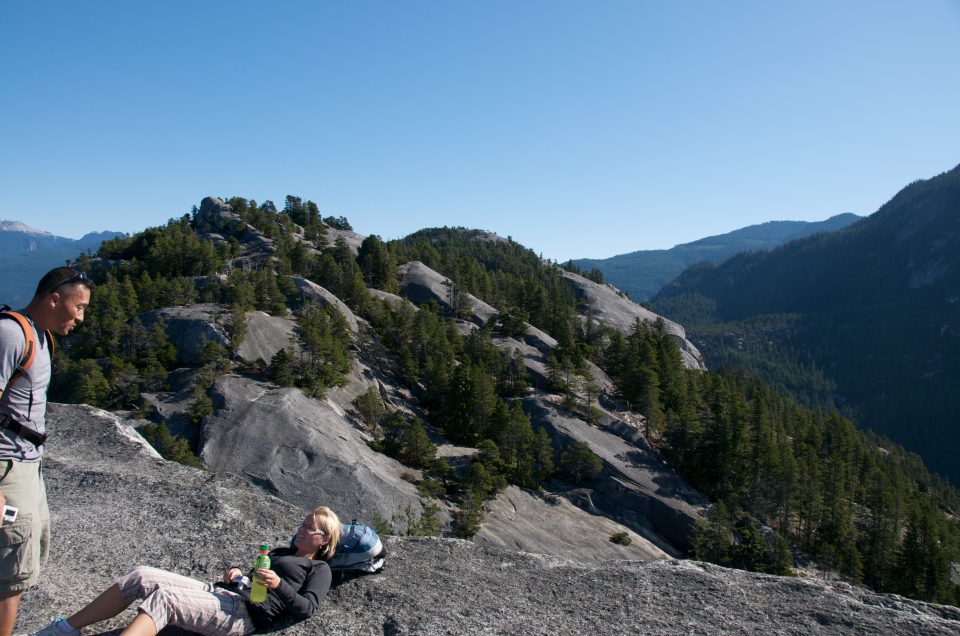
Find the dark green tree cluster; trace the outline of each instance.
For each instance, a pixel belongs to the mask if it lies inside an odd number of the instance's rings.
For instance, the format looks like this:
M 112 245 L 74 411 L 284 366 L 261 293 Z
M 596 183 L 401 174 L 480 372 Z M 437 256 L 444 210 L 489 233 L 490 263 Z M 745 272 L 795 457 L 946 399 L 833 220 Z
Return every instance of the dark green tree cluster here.
M 393 253 L 378 235 L 372 235 L 363 240 L 358 251 L 358 263 L 363 274 L 364 282 L 368 287 L 394 293 L 399 291 L 396 268 L 397 263 Z
M 157 391 L 163 386 L 168 372 L 176 363 L 176 352 L 166 335 L 163 321 L 159 318 L 146 325 L 141 318 L 141 306 L 136 286 L 129 276 L 118 281 L 108 272 L 96 287 L 96 301 L 87 309 L 83 325 L 64 347 L 64 353 L 55 357 L 56 368 L 50 391 L 51 399 L 68 402 L 81 402 L 93 405 L 127 408 L 138 404 L 140 391 Z
M 350 331 L 343 314 L 333 306 L 308 303 L 298 314 L 299 327 L 300 355 L 299 366 L 302 386 L 317 394 L 321 394 L 325 388 L 340 384 L 352 363 L 349 347 L 352 341 Z
M 399 412 L 394 412 L 386 416 L 379 429 L 380 436 L 375 445 L 376 449 L 414 468 L 427 469 L 431 467 L 436 457 L 436 446 L 430 439 L 423 425 L 418 419 L 407 416 Z
M 283 387 L 297 386 L 313 397 L 321 397 L 326 389 L 340 384 L 351 366 L 352 358 L 348 350 L 351 343 L 350 333 L 345 318 L 337 309 L 331 306 L 308 303 L 299 313 L 299 331 L 294 347 L 281 349 L 272 357 L 268 371 L 272 381 Z
M 371 316 L 384 344 L 398 357 L 401 374 L 413 385 L 423 387 L 431 425 L 442 431 L 452 441 L 482 449 L 462 483 L 456 484 L 461 508 L 454 527 L 458 536 L 472 536 L 482 519 L 482 503 L 509 483 L 535 489 L 554 473 L 554 451 L 550 438 L 543 429 L 534 430 L 519 400 L 514 399 L 526 386 L 526 371 L 519 356 L 507 354 L 493 345 L 488 330 L 478 330 L 465 337 L 457 332 L 451 320 L 441 316 L 436 304 L 428 304 L 415 311 L 408 304 L 400 304 L 394 309 L 384 303 Z M 449 483 L 449 475 L 433 466 L 433 478 Z
M 782 535 L 764 536 L 762 527 L 753 517 L 742 511 L 732 515 L 722 501 L 711 506 L 706 518 L 697 522 L 692 540 L 691 554 L 696 558 L 730 567 L 780 575 L 791 575 L 793 559 L 787 541 Z
M 309 278 L 332 293 L 356 311 L 363 311 L 370 302 L 369 292 L 364 281 L 364 275 L 348 244 L 342 237 L 338 237 L 333 247 L 326 249 L 315 263 L 309 273 Z
M 222 270 L 228 251 L 227 246 L 217 247 L 210 241 L 201 240 L 194 230 L 188 214 L 178 219 L 169 221 L 166 226 L 147 229 L 133 236 L 115 238 L 101 244 L 99 255 L 107 259 L 129 261 L 128 269 L 134 276 L 148 271 L 152 277 L 169 278 L 203 276 L 210 275 Z
M 353 229 L 351 225 L 345 216 L 340 216 L 336 217 L 332 216 L 323 217 L 323 222 L 330 227 L 337 230 L 346 231 L 352 231 Z
M 317 204 L 309 200 L 305 202 L 299 197 L 287 194 L 283 211 L 295 223 L 304 229 L 304 238 L 312 242 L 315 246 L 320 247 L 327 243 L 326 228 L 323 224 Z
M 583 353 L 575 339 L 579 321 L 576 314 L 577 301 L 571 286 L 564 282 L 560 268 L 547 265 L 532 251 L 508 240 L 492 239 L 485 233 L 457 228 L 441 228 L 420 231 L 400 241 L 389 244 L 398 263 L 418 260 L 452 280 L 455 288 L 472 294 L 518 320 L 528 322 L 552 335 L 559 343 L 558 356 L 579 358 Z
M 696 555 L 722 564 L 769 572 L 786 572 L 789 562 L 787 546 L 794 545 L 828 568 L 881 591 L 892 591 L 931 601 L 958 603 L 958 588 L 949 582 L 950 561 L 957 561 L 960 527 L 945 511 L 956 510 L 957 492 L 925 469 L 920 461 L 892 443 L 859 432 L 851 421 L 834 412 L 814 411 L 776 389 L 737 370 L 702 374 L 685 370 L 676 346 L 660 327 L 639 325 L 627 339 L 611 338 L 602 360 L 617 386 L 621 398 L 647 416 L 648 438 L 660 445 L 667 459 L 682 475 L 716 504 L 708 520 L 699 527 L 693 542 Z
M 173 436 L 167 426 L 163 423 L 155 424 L 151 423 L 144 426 L 139 430 L 142 436 L 166 459 L 199 469 L 204 469 L 203 465 L 194 453 L 186 440 Z
M 603 284 L 604 282 L 603 272 L 599 268 L 594 267 L 589 270 L 585 271 L 572 260 L 570 260 L 563 264 L 562 265 L 563 269 L 569 272 L 577 274 L 599 284 Z
M 591 451 L 587 443 L 580 441 L 574 441 L 560 452 L 560 470 L 575 483 L 580 483 L 596 479 L 601 473 L 603 466 L 602 460 Z
M 294 230 L 294 222 L 289 214 L 280 214 L 274 202 L 267 200 L 258 205 L 255 200 L 248 200 L 241 197 L 230 197 L 226 202 L 240 218 L 243 222 L 250 225 L 266 237 L 272 239 L 278 239 Z M 237 230 L 241 235 L 232 237 L 239 240 L 247 230 L 242 225 L 238 225 Z
M 483 329 L 462 337 L 449 321 L 440 316 L 435 305 L 425 305 L 417 312 L 402 303 L 395 311 L 383 310 L 378 327 L 385 343 L 399 358 L 402 371 L 410 382 L 422 384 L 426 390 L 425 402 L 430 412 L 430 422 L 456 443 L 477 445 L 486 440 L 492 441 L 506 460 L 498 470 L 505 470 L 511 482 L 533 488 L 552 472 L 552 457 L 548 463 L 546 455 L 552 455 L 552 447 L 545 432 L 535 433 L 519 402 L 508 405 L 504 400 L 520 395 L 527 385 L 525 368 L 518 354 L 512 355 L 498 349 L 490 340 L 489 332 Z

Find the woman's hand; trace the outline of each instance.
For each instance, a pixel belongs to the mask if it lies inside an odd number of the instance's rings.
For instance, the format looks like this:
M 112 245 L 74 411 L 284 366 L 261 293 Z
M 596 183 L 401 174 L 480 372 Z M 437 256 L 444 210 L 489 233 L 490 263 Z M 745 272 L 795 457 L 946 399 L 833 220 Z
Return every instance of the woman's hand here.
M 234 567 L 229 569 L 228 569 L 224 575 L 223 580 L 224 583 L 231 583 L 235 577 L 239 576 L 243 576 L 243 572 L 238 568 Z
M 273 570 L 267 569 L 258 569 L 255 573 L 256 578 L 260 579 L 268 588 L 272 590 L 277 588 L 279 586 L 281 579 Z

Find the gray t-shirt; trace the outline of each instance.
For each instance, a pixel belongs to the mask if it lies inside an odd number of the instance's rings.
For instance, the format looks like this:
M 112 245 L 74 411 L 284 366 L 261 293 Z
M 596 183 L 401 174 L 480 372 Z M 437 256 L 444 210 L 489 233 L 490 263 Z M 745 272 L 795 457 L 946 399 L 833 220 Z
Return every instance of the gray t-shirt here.
M 0 415 L 8 416 L 41 434 L 45 433 L 45 415 L 47 400 L 47 390 L 51 376 L 51 360 L 49 344 L 44 335 L 33 326 L 37 344 L 37 352 L 31 367 L 8 387 L 6 383 L 18 365 L 26 343 L 23 331 L 15 320 L 3 317 L 0 321 L 0 387 L 7 388 L 0 401 Z M 38 461 L 42 455 L 42 447 L 38 448 L 6 428 L 0 428 L 0 459 L 12 459 L 22 461 Z

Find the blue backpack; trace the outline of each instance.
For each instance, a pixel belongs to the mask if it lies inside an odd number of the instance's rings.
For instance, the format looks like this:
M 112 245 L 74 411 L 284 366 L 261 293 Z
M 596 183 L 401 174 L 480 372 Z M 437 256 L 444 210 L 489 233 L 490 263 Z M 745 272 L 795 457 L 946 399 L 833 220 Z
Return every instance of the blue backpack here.
M 378 535 L 373 529 L 355 519 L 349 523 L 342 526 L 343 531 L 335 553 L 328 563 L 334 574 L 342 576 L 372 574 L 380 571 L 384 566 L 387 552 Z

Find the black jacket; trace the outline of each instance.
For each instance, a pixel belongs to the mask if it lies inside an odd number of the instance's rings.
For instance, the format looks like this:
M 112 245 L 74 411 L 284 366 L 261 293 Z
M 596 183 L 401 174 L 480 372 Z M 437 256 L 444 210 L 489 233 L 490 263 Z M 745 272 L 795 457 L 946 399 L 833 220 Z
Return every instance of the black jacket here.
M 247 602 L 248 611 L 258 630 L 269 626 L 276 620 L 289 617 L 299 620 L 309 618 L 323 601 L 330 587 L 331 581 L 331 570 L 325 561 L 295 556 L 295 549 L 287 547 L 274 549 L 269 554 L 271 561 L 270 569 L 277 573 L 281 581 L 276 589 L 268 590 L 267 599 L 262 603 Z M 249 574 L 252 580 L 253 571 Z

